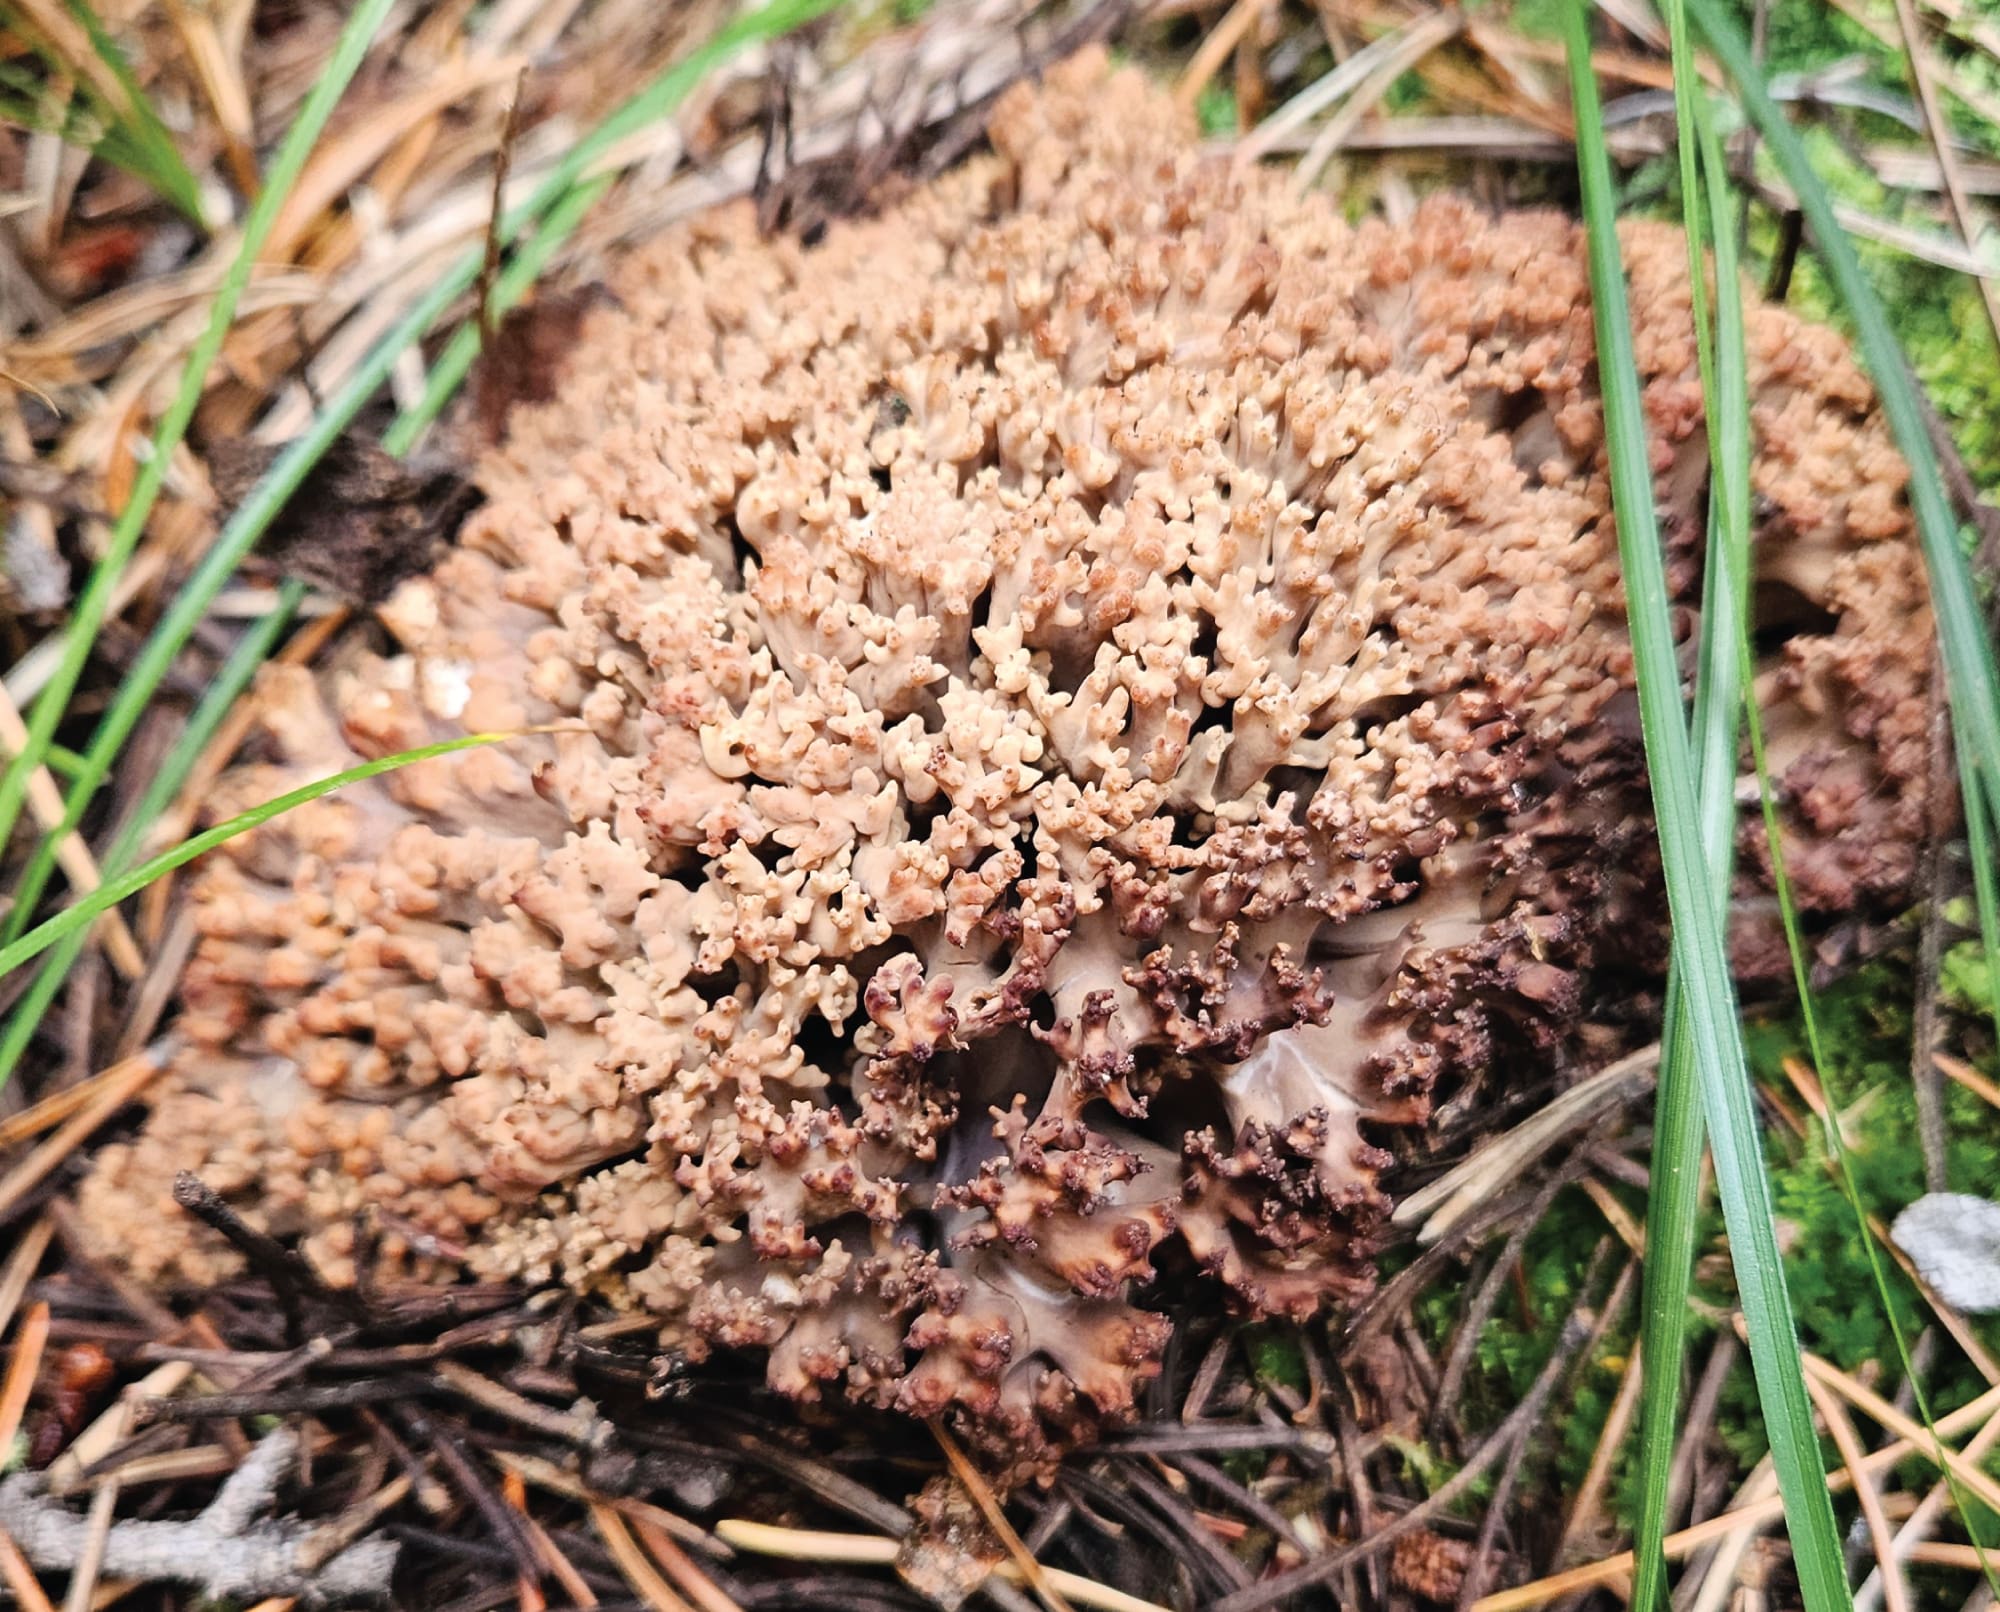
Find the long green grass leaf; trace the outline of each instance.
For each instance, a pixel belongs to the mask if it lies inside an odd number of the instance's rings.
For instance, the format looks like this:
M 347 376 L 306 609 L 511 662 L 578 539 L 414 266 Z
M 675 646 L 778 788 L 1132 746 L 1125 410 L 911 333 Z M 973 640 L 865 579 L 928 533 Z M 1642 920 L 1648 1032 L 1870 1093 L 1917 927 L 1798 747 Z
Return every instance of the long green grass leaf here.
M 288 792 L 183 841 L 125 873 L 114 878 L 0 950 L 0 978 L 29 961 L 50 946 L 89 926 L 98 916 L 161 877 L 235 837 L 347 785 L 420 762 L 520 736 L 512 733 L 477 733 L 371 760 Z
M 1734 230 L 1727 216 L 1725 176 L 1678 0 L 1665 6 L 1673 58 L 1684 226 L 1688 242 L 1691 308 L 1702 382 L 1711 468 L 1709 532 L 1693 725 L 1703 842 L 1716 909 L 1725 909 L 1732 881 L 1739 708 L 1747 687 L 1738 656 L 1748 618 L 1750 426 L 1745 332 Z M 1639 1464 L 1641 1496 L 1635 1543 L 1634 1607 L 1653 1609 L 1663 1604 L 1666 1570 L 1664 1552 L 1680 1384 L 1688 1331 L 1688 1294 L 1697 1235 L 1704 1131 L 1687 995 L 1677 969 L 1670 968 L 1649 1193 L 1644 1290 Z M 1715 255 L 1716 315 L 1712 332 L 1706 307 L 1703 198 Z
M 358 0 L 323 71 L 281 145 L 265 183 L 244 224 L 240 244 L 212 303 L 208 325 L 190 353 L 176 392 L 156 428 L 128 499 L 115 524 L 103 555 L 73 610 L 60 663 L 29 714 L 26 743 L 0 777 L 0 845 L 6 845 L 18 821 L 28 782 L 42 760 L 91 653 L 114 590 L 132 556 L 161 489 L 172 454 L 184 436 L 253 271 L 256 258 L 334 108 L 395 0 Z M 69 812 L 79 819 L 87 794 L 80 784 L 70 792 Z M 50 837 L 58 841 L 73 821 Z
M 1579 175 L 1588 237 L 1600 386 L 1644 742 L 1670 911 L 1673 963 L 1685 991 L 1692 1066 L 1699 1080 L 1753 1364 L 1807 1612 L 1847 1612 L 1851 1598 L 1802 1374 L 1796 1330 L 1776 1241 L 1769 1189 L 1726 955 L 1723 913 L 1711 891 L 1654 509 L 1652 476 L 1616 230 L 1615 202 L 1582 0 L 1568 0 L 1563 12 L 1576 120 Z

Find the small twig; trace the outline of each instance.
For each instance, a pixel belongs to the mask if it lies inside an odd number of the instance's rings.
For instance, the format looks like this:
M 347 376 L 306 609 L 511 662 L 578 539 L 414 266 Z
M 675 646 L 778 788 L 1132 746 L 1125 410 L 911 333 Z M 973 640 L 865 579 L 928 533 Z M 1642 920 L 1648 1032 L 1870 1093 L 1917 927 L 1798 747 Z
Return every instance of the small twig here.
M 107 1484 L 94 1500 L 92 1516 L 105 1515 L 98 1569 L 112 1577 L 152 1582 L 167 1580 L 195 1585 L 207 1599 L 251 1601 L 270 1596 L 291 1596 L 315 1604 L 384 1599 L 398 1549 L 391 1540 L 361 1541 L 309 1571 L 300 1566 L 299 1550 L 316 1529 L 297 1520 L 256 1520 L 270 1509 L 280 1480 L 297 1456 L 297 1438 L 286 1428 L 265 1435 L 201 1514 L 189 1521 L 108 1520 L 108 1504 L 115 1502 L 116 1484 Z M 46 1571 L 80 1573 L 93 1539 L 92 1524 L 48 1497 L 38 1474 L 18 1473 L 0 1483 L 0 1524 L 33 1563 Z
M 151 1419 L 179 1422 L 254 1416 L 312 1414 L 371 1405 L 398 1405 L 442 1392 L 441 1386 L 428 1376 L 398 1375 L 335 1383 L 201 1395 L 153 1401 L 147 1408 Z
M 305 1332 L 303 1299 L 310 1297 L 334 1306 L 356 1321 L 367 1319 L 365 1308 L 353 1294 L 329 1288 L 302 1254 L 249 1225 L 194 1173 L 182 1170 L 174 1179 L 173 1201 L 222 1236 L 269 1282 L 286 1314 L 287 1338 L 294 1343 L 303 1342 Z
M 542 1568 L 529 1540 L 518 1526 L 514 1514 L 470 1458 L 451 1431 L 433 1420 L 413 1404 L 404 1403 L 393 1408 L 414 1439 L 430 1444 L 458 1491 L 472 1502 L 498 1543 L 512 1555 L 520 1575 L 538 1583 Z
M 498 1416 L 584 1450 L 602 1448 L 613 1434 L 612 1425 L 600 1417 L 580 1411 L 561 1412 L 540 1404 L 476 1372 L 457 1361 L 443 1360 L 435 1367 L 435 1376 L 450 1390 Z
M 1106 1441 L 1101 1447 L 1106 1454 L 1154 1455 L 1222 1453 L 1247 1450 L 1262 1451 L 1285 1449 L 1308 1454 L 1323 1462 L 1335 1456 L 1337 1440 L 1324 1431 L 1280 1426 L 1254 1426 L 1232 1423 L 1216 1425 L 1140 1427 Z

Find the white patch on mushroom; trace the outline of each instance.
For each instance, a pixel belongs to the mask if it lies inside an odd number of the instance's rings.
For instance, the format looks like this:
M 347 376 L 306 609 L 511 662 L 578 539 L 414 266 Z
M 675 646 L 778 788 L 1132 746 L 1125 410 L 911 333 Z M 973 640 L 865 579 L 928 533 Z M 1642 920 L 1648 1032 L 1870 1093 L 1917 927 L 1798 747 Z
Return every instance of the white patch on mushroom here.
M 460 659 L 425 659 L 422 664 L 422 692 L 425 705 L 430 714 L 441 719 L 456 719 L 463 713 L 470 699 L 470 679 L 473 667 L 469 661 Z

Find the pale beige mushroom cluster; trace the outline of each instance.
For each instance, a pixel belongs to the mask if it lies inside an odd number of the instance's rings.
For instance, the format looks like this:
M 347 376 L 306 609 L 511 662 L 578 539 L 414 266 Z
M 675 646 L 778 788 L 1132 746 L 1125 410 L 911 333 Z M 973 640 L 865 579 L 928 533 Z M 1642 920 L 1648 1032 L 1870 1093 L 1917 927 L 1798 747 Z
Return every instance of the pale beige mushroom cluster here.
M 558 727 L 351 786 L 234 843 L 203 866 L 176 1068 L 136 1139 L 104 1151 L 82 1197 L 97 1243 L 149 1280 L 216 1280 L 233 1256 L 168 1204 L 181 1168 L 348 1280 L 361 1245 L 389 1276 L 546 1280 L 656 1318 L 672 1350 L 761 1349 L 775 1387 L 943 1414 L 1020 1460 L 1130 1411 L 1169 1334 L 1151 1283 L 1161 1269 L 1207 1273 L 1247 1313 L 1299 1317 L 1365 1290 L 1384 1209 L 1381 1142 L 1424 1120 L 1435 1093 L 1546 1067 L 1585 1011 L 1588 968 L 1656 962 L 1660 924 L 1602 447 L 1581 236 L 1553 213 L 1492 217 L 1451 198 L 1358 227 L 1277 175 L 1201 158 L 1165 97 L 1088 57 L 1003 100 L 987 154 L 813 246 L 759 238 L 743 206 L 684 227 L 623 264 L 553 403 L 523 411 L 479 474 L 490 499 L 443 563 L 383 608 L 383 650 L 265 680 L 262 761 L 231 776 L 220 814 L 367 758 L 473 731 Z M 1807 901 L 1830 913 L 1899 896 L 1921 821 L 1927 616 L 1894 457 L 1863 378 L 1834 337 L 1767 307 L 1752 314 L 1763 679 Z M 1642 225 L 1626 238 L 1667 530 L 1683 598 L 1699 597 L 1700 415 L 1679 236 Z

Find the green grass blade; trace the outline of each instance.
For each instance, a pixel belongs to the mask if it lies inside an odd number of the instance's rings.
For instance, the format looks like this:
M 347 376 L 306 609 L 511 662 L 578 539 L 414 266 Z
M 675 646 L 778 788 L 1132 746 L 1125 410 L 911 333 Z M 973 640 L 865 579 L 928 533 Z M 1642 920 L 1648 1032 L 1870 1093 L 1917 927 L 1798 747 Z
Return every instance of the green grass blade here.
M 1989 1010 L 2000 1027 L 2000 875 L 1991 836 L 1992 821 L 1986 801 L 1973 784 L 1965 755 L 1960 749 L 1958 759 L 1977 914 L 1989 984 Z
M 1702 838 L 1716 910 L 1726 910 L 1732 879 L 1740 703 L 1747 686 L 1738 656 L 1748 615 L 1749 416 L 1746 342 L 1734 231 L 1727 216 L 1725 180 L 1678 0 L 1665 8 L 1673 55 L 1683 216 L 1689 251 L 1691 300 L 1711 460 L 1710 521 L 1693 722 Z M 1704 1128 L 1686 991 L 1677 970 L 1670 968 L 1650 1179 L 1642 1309 L 1642 1391 L 1638 1453 L 1641 1495 L 1635 1542 L 1634 1608 L 1663 1606 L 1666 1575 L 1664 1551 L 1680 1386 L 1688 1332 L 1688 1296 L 1697 1237 Z M 1704 194 L 1715 254 L 1716 314 L 1712 333 L 1706 303 L 1703 216 Z
M 305 435 L 290 443 L 218 536 L 135 661 L 94 733 L 61 826 L 44 840 L 18 882 L 15 907 L 0 937 L 9 941 L 22 933 L 54 868 L 54 846 L 80 820 L 164 674 L 221 589 L 309 472 L 385 381 L 395 361 L 475 282 L 483 262 L 483 247 L 473 247 L 412 308 L 317 415 Z M 826 12 L 837 0 L 780 0 L 728 26 L 644 87 L 575 146 L 525 202 L 508 211 L 499 226 L 503 239 L 514 239 L 532 220 L 541 219 L 534 237 L 509 264 L 493 291 L 496 313 L 517 301 L 608 180 L 583 178 L 621 138 L 671 112 L 711 70 L 746 45 L 775 38 Z M 476 322 L 468 320 L 433 366 L 424 396 L 393 423 L 383 442 L 391 452 L 406 452 L 448 399 L 477 352 Z
M 395 0 L 358 0 L 324 69 L 282 143 L 267 179 L 243 227 L 242 240 L 212 304 L 208 325 L 191 351 L 174 398 L 158 424 L 126 504 L 115 523 L 106 550 L 74 608 L 59 665 L 28 716 L 26 744 L 0 777 L 0 845 L 6 845 L 18 821 L 29 779 L 39 767 L 89 657 L 117 583 L 134 552 L 160 490 L 174 449 L 181 443 L 253 271 L 255 259 L 342 93 Z M 79 818 L 89 793 L 80 785 L 71 791 L 70 812 Z
M 1974 787 L 1983 794 L 1989 823 L 2000 814 L 2000 674 L 1980 612 L 1969 563 L 1961 549 L 1915 392 L 1885 313 L 1795 131 L 1768 94 L 1757 67 L 1731 19 L 1716 0 L 1685 0 L 1689 13 L 1735 85 L 1747 113 L 1796 194 L 1828 274 L 1854 322 L 1863 354 L 1897 443 L 1911 471 L 1909 495 L 1925 557 L 1944 661 L 1955 735 Z
M 305 596 L 304 584 L 292 579 L 280 588 L 276 604 L 246 632 L 208 687 L 130 817 L 101 860 L 101 877 L 114 877 L 130 868 L 148 829 L 166 811 L 231 708 L 273 649 Z M 0 1087 L 4 1087 L 89 938 L 89 929 L 81 929 L 55 943 L 0 1034 Z
M 98 916 L 162 876 L 235 837 L 340 788 L 408 765 L 520 736 L 508 733 L 477 733 L 371 760 L 288 792 L 183 841 L 125 873 L 107 880 L 97 889 L 0 950 L 0 978 L 29 961 L 52 945 L 87 928 Z
M 153 108 L 120 49 L 85 0 L 70 0 L 69 10 L 89 36 L 94 51 L 116 81 L 125 103 L 124 107 L 103 107 L 99 113 L 108 120 L 107 137 L 119 164 L 143 180 L 199 228 L 206 228 L 198 182 L 182 160 L 175 140 Z
M 1852 1601 L 1803 1379 L 1796 1330 L 1776 1241 L 1770 1195 L 1726 956 L 1722 910 L 1712 898 L 1653 502 L 1652 477 L 1615 224 L 1615 202 L 1582 0 L 1568 0 L 1563 13 L 1577 126 L 1578 165 L 1589 245 L 1600 384 L 1642 726 L 1671 919 L 1673 962 L 1683 982 L 1693 1067 L 1697 1071 L 1758 1389 L 1787 1518 L 1804 1603 L 1809 1612 L 1846 1612 Z

